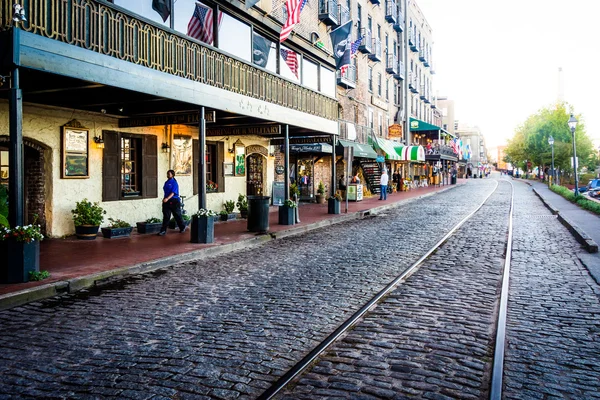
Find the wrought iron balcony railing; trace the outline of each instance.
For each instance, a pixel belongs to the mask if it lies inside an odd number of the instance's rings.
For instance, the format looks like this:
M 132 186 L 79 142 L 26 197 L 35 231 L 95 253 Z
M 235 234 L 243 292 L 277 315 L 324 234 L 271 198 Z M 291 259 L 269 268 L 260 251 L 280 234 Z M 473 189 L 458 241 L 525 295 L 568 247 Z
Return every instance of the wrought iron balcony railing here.
M 403 61 L 399 61 L 398 66 L 398 70 L 396 74 L 393 76 L 398 80 L 404 80 L 405 78 L 405 65 Z
M 395 0 L 386 0 L 386 11 L 385 18 L 388 22 L 393 24 L 397 22 L 398 17 L 397 12 L 397 8 Z
M 396 75 L 398 71 L 398 61 L 397 57 L 393 54 L 388 54 L 387 56 L 386 71 L 390 74 Z
M 359 51 L 363 53 L 369 54 L 372 53 L 373 46 L 372 40 L 371 33 L 370 29 L 366 28 L 362 28 L 361 30 L 361 34 L 363 38 L 359 47 Z
M 337 121 L 339 121 L 340 132 L 339 139 L 350 140 L 363 144 L 368 144 L 368 139 L 374 135 L 373 128 L 366 126 L 356 124 L 350 121 L 346 121 L 341 119 Z M 348 125 L 353 125 L 355 129 L 349 129 Z
M 184 35 L 162 29 L 155 25 L 116 9 L 108 4 L 94 0 L 29 0 L 24 3 L 27 20 L 19 25 L 22 30 L 28 32 L 176 76 L 328 119 L 336 120 L 338 116 L 337 101 L 322 94 L 294 83 L 233 57 L 223 54 L 216 49 L 191 40 Z M 12 4 L 16 2 L 4 0 L 0 6 L 0 31 L 12 25 Z
M 352 65 L 348 65 L 343 71 L 339 70 L 336 72 L 337 80 L 337 84 L 348 89 L 355 88 L 357 80 L 356 66 Z
M 416 33 L 413 31 L 411 31 L 409 35 L 409 45 L 410 49 L 414 52 L 419 52 L 419 45 L 416 38 Z
M 319 0 L 319 20 L 325 24 L 329 26 L 334 26 L 339 25 L 338 10 L 338 0 Z
M 371 53 L 368 57 L 373 61 L 381 61 L 382 59 L 382 51 L 381 40 L 378 38 L 373 38 L 372 41 L 373 45 L 373 49 Z
M 349 21 L 350 21 L 350 11 L 346 5 L 340 3 L 338 6 L 338 17 L 339 25 L 343 25 Z
M 393 29 L 398 32 L 403 32 L 404 30 L 405 25 L 404 18 L 404 13 L 400 10 L 398 10 L 397 16 L 397 20 L 393 25 Z

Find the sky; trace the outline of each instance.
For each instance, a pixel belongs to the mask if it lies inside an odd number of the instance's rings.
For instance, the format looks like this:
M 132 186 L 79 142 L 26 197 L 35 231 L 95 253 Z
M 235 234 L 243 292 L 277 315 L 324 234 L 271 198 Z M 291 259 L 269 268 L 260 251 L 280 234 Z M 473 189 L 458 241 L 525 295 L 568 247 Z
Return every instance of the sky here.
M 575 112 L 583 117 L 588 135 L 600 146 L 600 77 L 597 71 L 600 60 L 600 31 L 596 25 L 600 11 L 600 0 L 506 0 L 501 2 L 485 0 L 416 0 L 433 32 L 432 58 L 435 68 L 434 91 L 455 101 L 455 118 L 463 123 L 479 126 L 486 139 L 488 148 L 504 144 L 513 135 L 516 128 L 540 109 L 557 103 L 559 89 L 559 66 L 563 71 L 564 100 L 574 107 Z

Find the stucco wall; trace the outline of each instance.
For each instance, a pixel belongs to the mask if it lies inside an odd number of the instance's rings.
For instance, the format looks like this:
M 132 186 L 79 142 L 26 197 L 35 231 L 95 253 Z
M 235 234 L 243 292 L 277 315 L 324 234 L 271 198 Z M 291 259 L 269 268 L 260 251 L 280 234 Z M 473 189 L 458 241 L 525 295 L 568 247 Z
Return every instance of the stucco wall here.
M 167 171 L 170 167 L 170 153 L 163 153 L 160 149 L 162 142 L 168 142 L 171 131 L 162 126 L 135 128 L 118 128 L 117 119 L 99 114 L 80 112 L 40 106 L 23 105 L 23 136 L 42 142 L 50 149 L 45 152 L 46 180 L 45 184 L 47 229 L 48 236 L 59 237 L 74 234 L 74 229 L 71 211 L 75 206 L 76 202 L 85 198 L 94 202 L 98 201 L 106 211 L 105 224 L 109 217 L 123 219 L 133 225 L 150 217 L 162 217 L 161 207 L 162 187 Z M 98 149 L 93 140 L 93 136 L 100 136 L 103 130 L 112 130 L 140 134 L 149 134 L 157 136 L 158 156 L 158 198 L 140 199 L 102 202 L 102 149 Z M 61 126 L 75 118 L 85 127 L 89 129 L 89 179 L 61 179 Z M 237 199 L 239 193 L 246 194 L 246 177 L 225 177 L 225 193 L 211 193 L 207 195 L 207 207 L 217 212 L 223 209 L 223 201 Z M 186 196 L 185 207 L 189 214 L 198 210 L 198 196 L 193 195 L 193 175 L 177 177 L 180 187 L 180 194 Z M 0 135 L 9 135 L 8 103 L 4 100 L 0 105 Z M 274 157 L 266 157 L 265 189 L 270 196 L 274 172 Z M 198 138 L 198 127 L 173 126 L 171 134 L 183 134 Z M 233 136 L 228 138 L 214 138 L 225 142 L 225 162 L 233 162 L 233 155 L 227 151 L 238 138 Z M 268 140 L 260 137 L 240 137 L 246 146 L 257 144 L 268 148 Z

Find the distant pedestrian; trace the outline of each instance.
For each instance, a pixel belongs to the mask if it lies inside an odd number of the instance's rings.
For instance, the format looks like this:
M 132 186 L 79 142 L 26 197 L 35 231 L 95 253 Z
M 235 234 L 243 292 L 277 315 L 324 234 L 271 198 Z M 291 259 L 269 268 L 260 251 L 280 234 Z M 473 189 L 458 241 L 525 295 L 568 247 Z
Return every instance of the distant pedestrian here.
M 387 189 L 389 178 L 388 174 L 387 173 L 386 168 L 383 168 L 382 173 L 380 179 L 380 196 L 379 200 L 386 200 L 387 198 Z
M 161 236 L 166 234 L 172 213 L 181 233 L 185 232 L 186 226 L 181 215 L 181 207 L 178 183 L 175 178 L 175 174 L 174 170 L 167 170 L 167 178 L 168 178 L 163 187 L 164 194 L 162 206 L 163 219 L 161 231 L 157 234 Z

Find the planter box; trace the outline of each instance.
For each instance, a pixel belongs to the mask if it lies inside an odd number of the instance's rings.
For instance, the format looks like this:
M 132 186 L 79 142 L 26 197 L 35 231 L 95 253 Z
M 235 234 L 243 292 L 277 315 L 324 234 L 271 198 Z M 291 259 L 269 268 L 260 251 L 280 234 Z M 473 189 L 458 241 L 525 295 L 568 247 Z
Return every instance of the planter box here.
M 29 281 L 29 271 L 39 272 L 39 248 L 40 242 L 36 241 L 28 243 L 11 240 L 0 241 L 0 283 L 21 283 Z
M 328 214 L 339 214 L 341 213 L 340 208 L 341 210 L 341 202 L 335 199 L 329 199 L 328 202 Z
M 324 204 L 326 201 L 326 195 L 322 195 L 318 194 L 316 196 L 316 202 L 319 204 Z
M 137 232 L 140 234 L 155 234 L 159 232 L 162 226 L 162 222 L 155 223 L 137 222 L 136 224 L 137 228 Z
M 295 209 L 296 208 L 283 205 L 279 207 L 279 221 L 278 221 L 280 225 L 294 225 L 295 223 Z
M 75 227 L 77 238 L 83 240 L 95 240 L 97 236 L 99 228 L 99 226 L 81 225 L 83 226 L 77 226 Z
M 201 217 L 193 216 L 191 223 L 191 237 L 190 241 L 193 243 L 214 243 L 214 224 L 215 220 L 214 217 Z
M 114 228 L 110 228 L 106 227 L 108 228 L 101 228 L 102 233 L 105 239 L 106 238 L 110 239 L 112 238 L 129 237 L 133 229 L 133 227 Z

